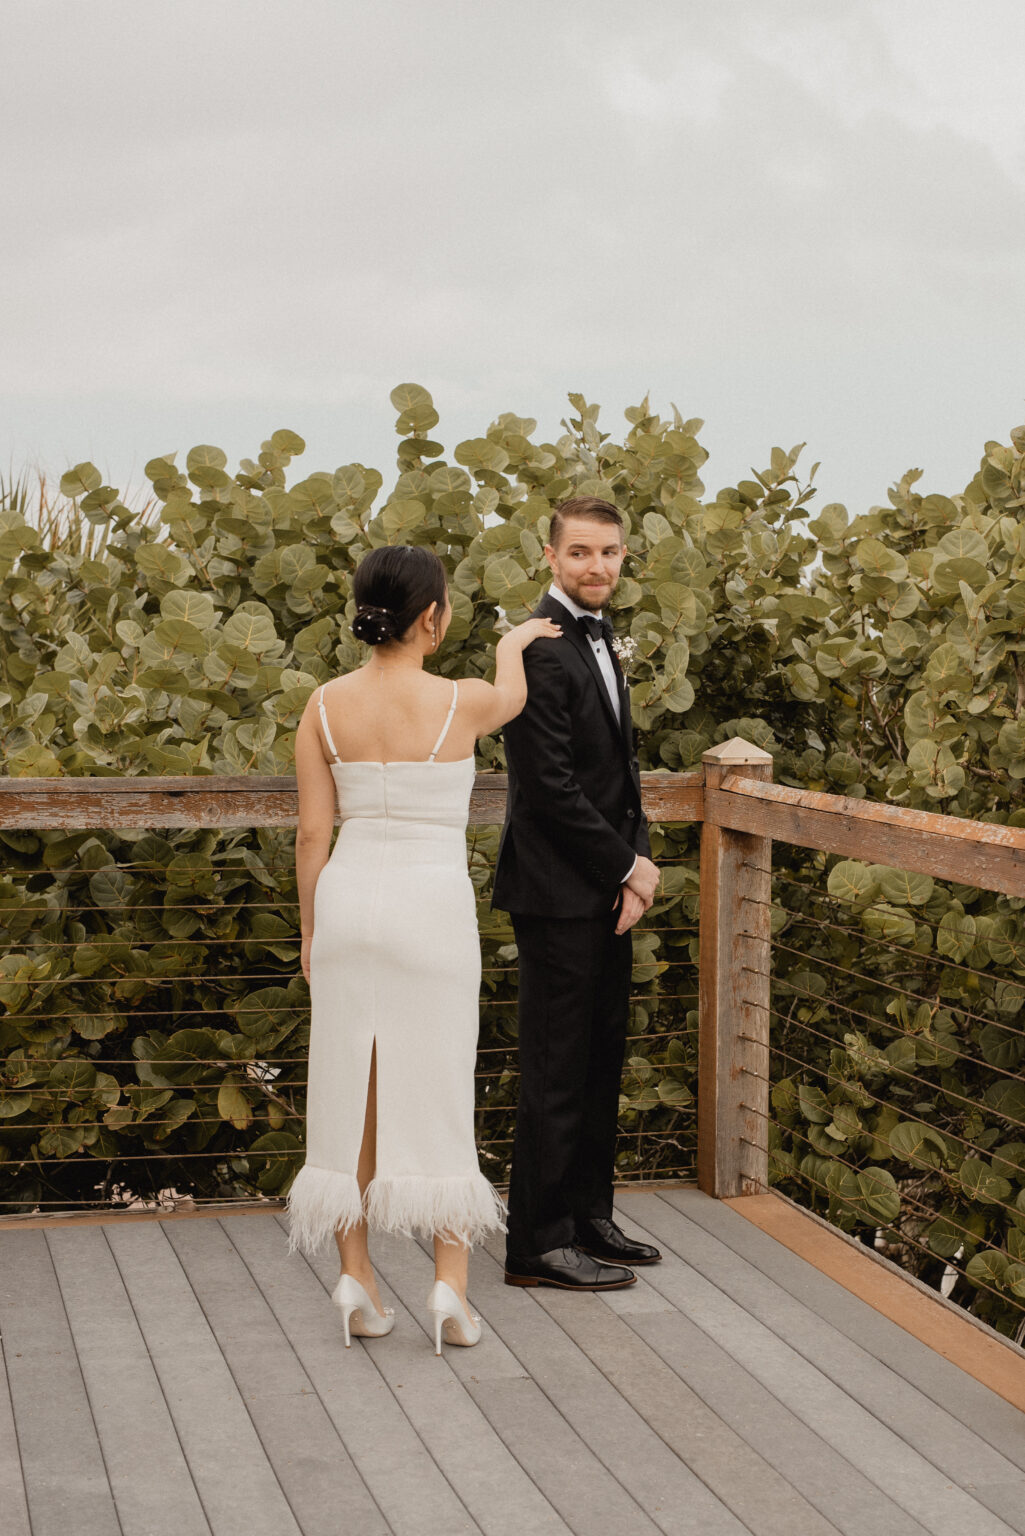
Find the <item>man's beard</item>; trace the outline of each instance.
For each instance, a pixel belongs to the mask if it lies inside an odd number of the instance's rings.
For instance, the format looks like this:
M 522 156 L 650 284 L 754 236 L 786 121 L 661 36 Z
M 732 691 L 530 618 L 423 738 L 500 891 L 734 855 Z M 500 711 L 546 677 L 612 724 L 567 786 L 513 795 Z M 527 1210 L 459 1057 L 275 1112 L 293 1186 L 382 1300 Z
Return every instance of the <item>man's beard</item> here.
M 584 587 L 578 583 L 575 587 L 568 583 L 558 582 L 564 592 L 581 607 L 591 612 L 600 612 L 610 600 L 617 582 L 613 581 L 602 588 Z M 595 595 L 600 591 L 601 597 Z

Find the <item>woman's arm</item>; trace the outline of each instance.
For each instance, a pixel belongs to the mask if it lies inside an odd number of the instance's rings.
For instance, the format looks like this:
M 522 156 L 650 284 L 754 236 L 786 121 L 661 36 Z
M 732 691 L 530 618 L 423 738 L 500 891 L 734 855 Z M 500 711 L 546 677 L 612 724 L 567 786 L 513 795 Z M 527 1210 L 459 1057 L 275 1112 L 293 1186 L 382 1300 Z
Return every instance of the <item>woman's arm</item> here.
M 314 894 L 318 877 L 329 857 L 336 811 L 336 792 L 332 773 L 323 753 L 314 705 L 310 700 L 297 731 L 295 756 L 299 806 L 299 823 L 296 834 L 295 855 L 302 941 L 301 962 L 304 976 L 310 981 L 310 954 L 314 922 Z
M 527 702 L 527 684 L 523 660 L 523 651 L 537 639 L 561 639 L 561 627 L 548 618 L 532 618 L 506 632 L 498 642 L 495 652 L 495 679 L 493 685 L 477 679 L 464 680 L 460 686 L 460 695 L 471 712 L 477 737 L 492 734 L 521 712 Z

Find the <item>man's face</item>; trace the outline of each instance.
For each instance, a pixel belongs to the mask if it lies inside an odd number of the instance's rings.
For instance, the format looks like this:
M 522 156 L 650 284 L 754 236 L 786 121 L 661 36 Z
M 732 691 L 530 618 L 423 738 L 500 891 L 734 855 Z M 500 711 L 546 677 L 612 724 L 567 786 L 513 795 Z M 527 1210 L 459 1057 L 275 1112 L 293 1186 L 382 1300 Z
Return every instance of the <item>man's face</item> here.
M 556 582 L 563 592 L 583 608 L 596 612 L 606 606 L 616 586 L 626 551 L 618 526 L 585 518 L 567 517 L 563 524 L 557 548 L 548 544 L 544 551 Z

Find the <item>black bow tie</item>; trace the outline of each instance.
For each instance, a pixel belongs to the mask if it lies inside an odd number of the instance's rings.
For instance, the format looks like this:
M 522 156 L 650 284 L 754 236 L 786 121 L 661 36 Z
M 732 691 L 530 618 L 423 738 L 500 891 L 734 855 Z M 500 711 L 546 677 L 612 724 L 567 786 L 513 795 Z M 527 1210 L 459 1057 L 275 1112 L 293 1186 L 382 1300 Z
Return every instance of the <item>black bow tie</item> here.
M 584 635 L 592 641 L 598 641 L 604 639 L 611 649 L 614 633 L 612 625 L 608 618 L 600 618 L 594 615 L 580 615 L 578 619 L 578 623 Z

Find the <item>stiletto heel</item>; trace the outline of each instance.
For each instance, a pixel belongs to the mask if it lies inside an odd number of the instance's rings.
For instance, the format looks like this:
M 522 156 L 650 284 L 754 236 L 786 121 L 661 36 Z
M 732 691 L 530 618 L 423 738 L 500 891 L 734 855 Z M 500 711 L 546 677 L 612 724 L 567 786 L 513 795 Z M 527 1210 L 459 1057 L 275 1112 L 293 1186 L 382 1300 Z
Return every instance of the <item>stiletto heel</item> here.
M 471 1347 L 477 1344 L 481 1338 L 482 1330 L 480 1318 L 475 1314 L 471 1314 L 472 1322 L 468 1320 L 463 1304 L 458 1295 L 446 1282 L 437 1281 L 429 1294 L 427 1307 L 433 1319 L 435 1354 L 441 1356 L 442 1341 L 452 1345 Z
M 394 1309 L 386 1308 L 383 1316 L 377 1312 L 372 1299 L 360 1283 L 349 1274 L 342 1274 L 331 1298 L 332 1302 L 341 1310 L 342 1316 L 345 1348 L 351 1347 L 351 1337 L 373 1337 L 384 1336 L 391 1332 L 394 1325 Z

